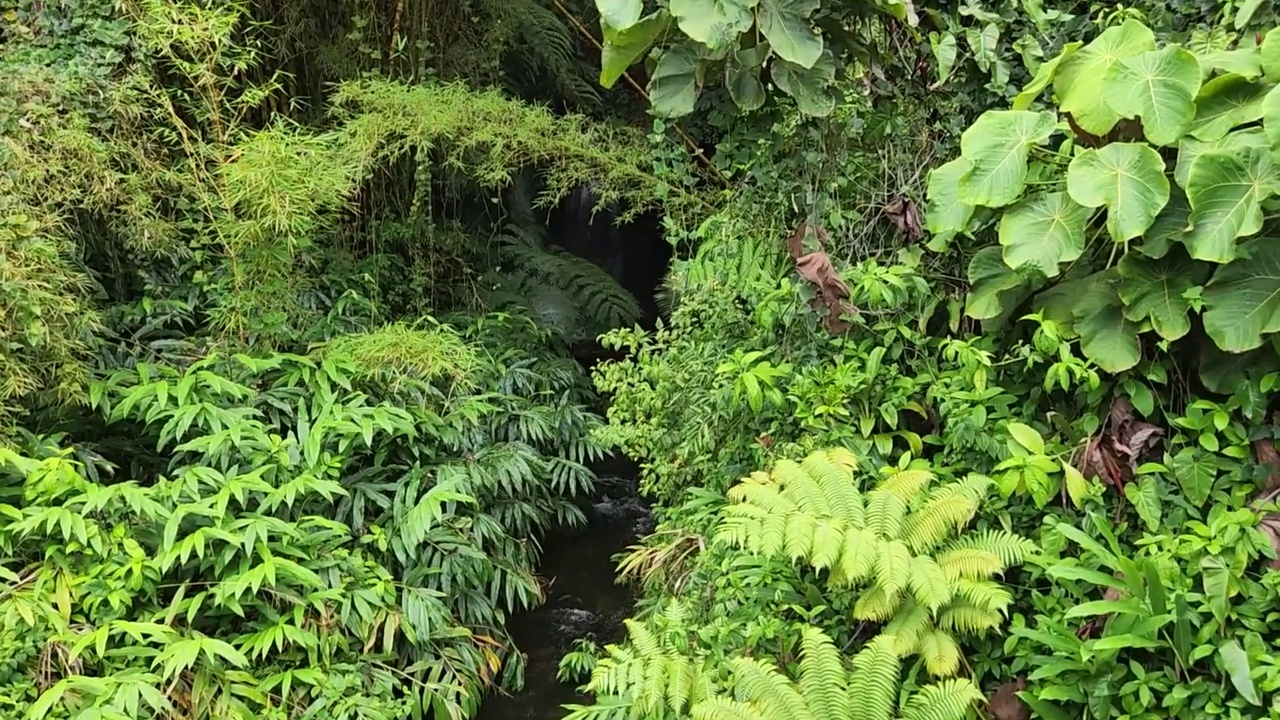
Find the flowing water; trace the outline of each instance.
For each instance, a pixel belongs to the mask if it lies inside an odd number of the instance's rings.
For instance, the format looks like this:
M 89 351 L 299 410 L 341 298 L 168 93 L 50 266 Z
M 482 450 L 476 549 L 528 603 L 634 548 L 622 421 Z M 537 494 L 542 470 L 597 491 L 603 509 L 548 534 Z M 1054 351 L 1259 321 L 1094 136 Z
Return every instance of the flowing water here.
M 653 529 L 649 510 L 636 499 L 635 468 L 614 461 L 599 469 L 595 502 L 585 509 L 589 520 L 587 527 L 548 539 L 539 572 L 549 583 L 545 605 L 512 619 L 509 628 L 517 645 L 526 656 L 525 688 L 516 694 L 491 696 L 483 702 L 477 720 L 558 720 L 566 714 L 561 705 L 588 702 L 589 698 L 576 692 L 574 684 L 561 684 L 556 677 L 560 658 L 573 649 L 573 641 L 580 638 L 594 639 L 600 646 L 620 640 L 623 632 L 622 620 L 630 615 L 635 601 L 632 588 L 614 583 L 616 567 L 611 557 Z

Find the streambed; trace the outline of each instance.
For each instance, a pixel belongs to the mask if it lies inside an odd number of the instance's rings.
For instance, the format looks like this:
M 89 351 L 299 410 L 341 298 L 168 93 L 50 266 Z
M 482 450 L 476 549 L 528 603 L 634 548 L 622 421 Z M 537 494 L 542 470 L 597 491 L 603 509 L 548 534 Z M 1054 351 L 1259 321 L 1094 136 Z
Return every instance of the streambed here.
M 477 720 L 561 720 L 567 713 L 561 705 L 590 702 L 588 697 L 576 692 L 574 684 L 560 683 L 556 677 L 560 658 L 573 649 L 573 642 L 581 637 L 595 640 L 600 646 L 620 640 L 624 631 L 622 621 L 631 614 L 635 601 L 634 588 L 614 583 L 616 567 L 611 557 L 653 530 L 653 522 L 648 508 L 636 498 L 636 468 L 623 461 L 611 461 L 599 468 L 594 501 L 583 508 L 589 520 L 586 527 L 558 533 L 547 539 L 539 574 L 549 581 L 546 604 L 512 619 L 509 628 L 519 649 L 527 656 L 524 690 L 510 695 L 495 695 L 484 699 Z

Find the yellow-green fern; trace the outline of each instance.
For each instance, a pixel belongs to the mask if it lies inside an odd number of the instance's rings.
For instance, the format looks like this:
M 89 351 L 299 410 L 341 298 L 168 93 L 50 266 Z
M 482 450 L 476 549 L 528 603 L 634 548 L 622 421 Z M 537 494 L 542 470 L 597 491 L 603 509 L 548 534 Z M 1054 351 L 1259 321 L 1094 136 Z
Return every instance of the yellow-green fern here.
M 959 649 L 954 635 L 977 633 L 1000 625 L 1012 596 L 990 578 L 1025 559 L 1035 548 L 1028 540 L 1002 530 L 961 534 L 978 510 L 993 481 L 976 473 L 941 486 L 932 472 L 921 468 L 891 470 L 872 490 L 860 488 L 857 457 L 845 449 L 816 451 L 800 462 L 780 460 L 769 472 L 754 472 L 729 491 L 730 503 L 717 533 L 717 540 L 766 556 L 784 555 L 826 572 L 833 587 L 863 587 L 854 610 L 858 619 L 885 623 L 896 638 L 893 647 L 901 655 L 920 654 L 932 675 L 952 676 L 959 668 Z

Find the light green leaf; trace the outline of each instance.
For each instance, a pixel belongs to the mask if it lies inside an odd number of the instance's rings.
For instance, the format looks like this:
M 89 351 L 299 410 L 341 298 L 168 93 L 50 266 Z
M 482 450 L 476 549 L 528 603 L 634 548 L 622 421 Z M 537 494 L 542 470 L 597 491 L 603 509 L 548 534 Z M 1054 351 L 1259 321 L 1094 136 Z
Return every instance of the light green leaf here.
M 1263 128 L 1265 137 L 1270 147 L 1273 152 L 1280 151 L 1280 85 L 1268 92 L 1262 103 L 1263 113 Z M 1240 133 L 1232 133 L 1235 135 Z
M 820 0 L 759 0 L 756 25 L 779 57 L 803 68 L 812 68 L 823 54 L 823 38 L 814 31 L 809 18 L 820 5 Z
M 692 112 L 698 96 L 699 88 L 699 60 L 693 49 L 687 44 L 668 48 L 664 50 L 650 79 L 648 90 L 654 114 L 665 118 L 673 118 L 686 115 Z
M 949 32 L 944 32 L 940 35 L 932 31 L 929 35 L 930 47 L 936 63 L 937 73 L 938 78 L 932 87 L 936 88 L 942 85 L 950 75 L 957 59 L 958 46 L 955 36 Z
M 1193 258 L 1218 263 L 1230 262 L 1236 255 L 1236 238 L 1254 234 L 1261 229 L 1263 218 L 1260 202 L 1275 192 L 1279 182 L 1269 153 L 1253 148 L 1242 151 L 1213 150 L 1201 154 L 1193 161 L 1188 174 L 1186 189 L 1191 208 L 1190 229 L 1181 237 Z
M 1012 105 L 1012 110 L 1027 110 L 1053 80 L 1060 64 L 1075 53 L 1084 44 L 1080 42 L 1072 42 L 1065 45 L 1060 54 L 1051 60 L 1040 65 L 1030 83 L 1028 83 L 1014 99 Z
M 1229 133 L 1217 140 L 1203 141 L 1185 136 L 1179 143 L 1178 155 L 1174 173 L 1175 183 L 1185 188 L 1193 161 L 1203 153 L 1214 149 L 1233 151 L 1254 147 L 1264 150 L 1268 149 L 1268 140 L 1261 128 L 1251 128 Z
M 1015 422 L 1009 422 L 1006 427 L 1011 436 L 1018 444 L 1031 453 L 1035 455 L 1043 455 L 1045 447 L 1043 440 L 1039 432 L 1027 425 Z
M 1092 281 L 1084 285 L 1073 307 L 1073 313 L 1075 318 L 1074 329 L 1080 336 L 1081 350 L 1106 372 L 1117 373 L 1135 366 L 1140 359 L 1140 346 L 1138 338 L 1141 326 L 1125 318 L 1123 305 L 1113 284 L 1115 278 L 1110 270 L 1091 276 Z
M 1216 480 L 1217 468 L 1213 456 L 1202 452 L 1198 448 L 1185 447 L 1169 460 L 1170 469 L 1177 480 L 1188 502 L 1194 506 L 1202 506 L 1207 500 Z
M 1252 47 L 1233 50 L 1214 50 L 1203 52 L 1195 52 L 1196 56 L 1201 68 L 1202 76 L 1206 78 L 1215 71 L 1220 71 L 1226 73 L 1233 73 L 1254 80 L 1262 77 L 1261 57 L 1257 47 Z
M 1031 266 L 1047 277 L 1056 277 L 1059 272 L 1059 264 L 1076 260 L 1084 250 L 1084 233 L 1091 211 L 1072 200 L 1064 191 L 1032 196 L 1021 201 L 1006 211 L 1001 219 L 998 233 L 1005 264 L 1018 271 Z
M 1263 0 L 1241 0 L 1237 9 L 1233 24 L 1236 30 L 1242 30 L 1247 26 L 1261 4 Z
M 835 99 L 828 89 L 834 79 L 835 66 L 831 53 L 825 50 L 820 60 L 808 69 L 778 57 L 771 63 L 771 77 L 776 85 L 795 100 L 800 111 L 810 116 L 825 117 L 834 109 Z
M 1111 143 L 1099 149 L 1086 150 L 1075 157 L 1069 165 L 1067 176 L 1067 191 L 1075 201 L 1087 207 L 1107 206 L 1107 229 L 1114 242 L 1124 242 L 1144 234 L 1169 199 L 1170 188 L 1161 157 L 1149 146 L 1133 143 Z
M 659 10 L 624 30 L 619 30 L 607 24 L 603 25 L 603 45 L 601 53 L 601 69 L 599 81 L 604 88 L 611 88 L 627 69 L 644 55 L 669 26 L 671 18 L 667 12 Z
M 1273 82 L 1280 82 L 1280 28 L 1271 29 L 1265 36 L 1260 46 L 1260 52 L 1262 69 L 1267 79 Z
M 741 34 L 751 28 L 755 21 L 753 12 L 758 0 L 669 0 L 669 12 L 676 18 L 679 28 L 692 39 L 705 45 L 710 49 L 715 50 L 728 46 L 735 42 Z
M 1141 118 L 1145 138 L 1156 145 L 1173 145 L 1181 138 L 1191 124 L 1196 112 L 1195 98 L 1201 82 L 1199 65 L 1194 56 L 1178 46 L 1170 45 L 1160 50 L 1148 52 L 1124 59 L 1112 67 L 1101 85 L 1108 104 L 1120 118 Z
M 1225 622 L 1229 609 L 1230 579 L 1229 571 L 1220 557 L 1211 555 L 1202 557 L 1199 564 L 1202 576 L 1203 592 L 1214 616 L 1220 623 Z
M 1124 493 L 1149 531 L 1153 532 L 1158 529 L 1162 513 L 1161 488 L 1158 478 L 1154 475 L 1148 474 L 1135 481 L 1124 484 Z
M 1183 296 L 1186 291 L 1202 283 L 1208 275 L 1207 266 L 1192 260 L 1179 250 L 1158 259 L 1147 258 L 1135 253 L 1126 254 L 1119 263 L 1118 270 L 1123 279 L 1118 288 L 1118 292 L 1125 306 L 1124 314 L 1127 319 L 1137 322 L 1149 319 L 1154 330 L 1164 339 L 1175 340 L 1187 335 L 1191 326 L 1188 314 L 1191 309 L 1190 301 Z
M 1280 331 L 1280 242 L 1272 238 L 1262 237 L 1245 243 L 1240 247 L 1245 257 L 1220 267 L 1205 288 L 1203 320 L 1206 332 L 1222 350 L 1232 353 L 1246 352 L 1263 345 L 1264 335 Z
M 1234 687 L 1246 701 L 1255 706 L 1261 704 L 1256 688 L 1251 676 L 1251 667 L 1249 658 L 1245 651 L 1236 640 L 1232 639 L 1221 644 L 1218 649 L 1220 659 Z
M 999 316 L 1007 310 L 1003 302 L 1009 294 L 1021 289 L 1024 283 L 1022 277 L 1003 262 L 1000 247 L 987 247 L 978 251 L 971 260 L 968 269 L 968 278 L 970 286 L 966 304 L 966 314 L 975 319 L 982 320 L 991 319 Z
M 974 211 L 974 206 L 961 202 L 959 195 L 959 185 L 961 177 L 971 169 L 970 163 L 962 157 L 958 157 L 930 171 L 928 178 L 925 217 L 926 228 L 932 236 L 928 246 L 932 250 L 940 252 L 945 250 L 954 236 L 965 231 Z
M 760 108 L 766 100 L 765 90 L 760 78 L 760 71 L 769 49 L 767 42 L 762 41 L 753 47 L 744 49 L 740 48 L 733 51 L 726 65 L 726 78 L 725 83 L 730 93 L 731 97 L 741 110 L 749 112 Z
M 1061 462 L 1064 475 L 1064 485 L 1072 504 L 1077 508 L 1081 508 L 1088 496 L 1089 484 L 1080 471 L 1064 460 Z
M 643 10 L 643 0 L 596 0 L 596 5 L 602 21 L 607 25 L 619 31 L 629 28 L 639 20 Z
M 981 30 L 973 27 L 966 29 L 966 40 L 972 52 L 975 62 L 983 72 L 990 72 L 997 58 L 996 51 L 1000 34 L 1000 29 L 996 24 L 989 22 Z
M 1027 173 L 1027 160 L 1031 146 L 1042 143 L 1053 134 L 1056 124 L 1056 116 L 1051 112 L 1011 111 L 987 111 L 961 135 L 961 155 L 971 163 L 971 168 L 961 179 L 959 186 L 961 201 L 974 206 L 1001 207 L 1016 201 L 1024 190 Z
M 1054 91 L 1062 111 L 1071 114 L 1076 123 L 1084 130 L 1095 135 L 1105 135 L 1120 118 L 1104 100 L 1102 84 L 1112 68 L 1123 59 L 1155 49 L 1155 40 L 1152 31 L 1137 21 L 1127 20 L 1123 24 L 1109 28 L 1087 45 L 1063 61 L 1058 68 L 1053 81 Z
M 1196 99 L 1196 114 L 1189 131 L 1192 136 L 1204 141 L 1219 140 L 1236 127 L 1259 120 L 1263 117 L 1263 100 L 1270 89 L 1269 85 L 1251 81 L 1239 75 L 1227 74 L 1216 78 L 1204 85 Z
M 1182 188 L 1175 184 L 1170 186 L 1170 199 L 1144 235 L 1142 244 L 1135 249 L 1146 257 L 1157 259 L 1164 257 L 1180 240 L 1185 230 L 1189 225 L 1190 206 Z

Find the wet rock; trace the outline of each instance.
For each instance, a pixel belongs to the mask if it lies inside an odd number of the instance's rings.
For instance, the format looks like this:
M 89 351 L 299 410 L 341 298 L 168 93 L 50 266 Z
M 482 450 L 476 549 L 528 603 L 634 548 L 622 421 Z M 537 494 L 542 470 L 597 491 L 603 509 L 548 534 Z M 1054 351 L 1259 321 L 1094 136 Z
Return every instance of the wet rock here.
M 549 619 L 555 626 L 557 634 L 564 638 L 564 645 L 568 644 L 573 640 L 594 636 L 599 620 L 595 614 L 584 609 L 567 607 L 557 607 L 549 610 L 547 614 Z

